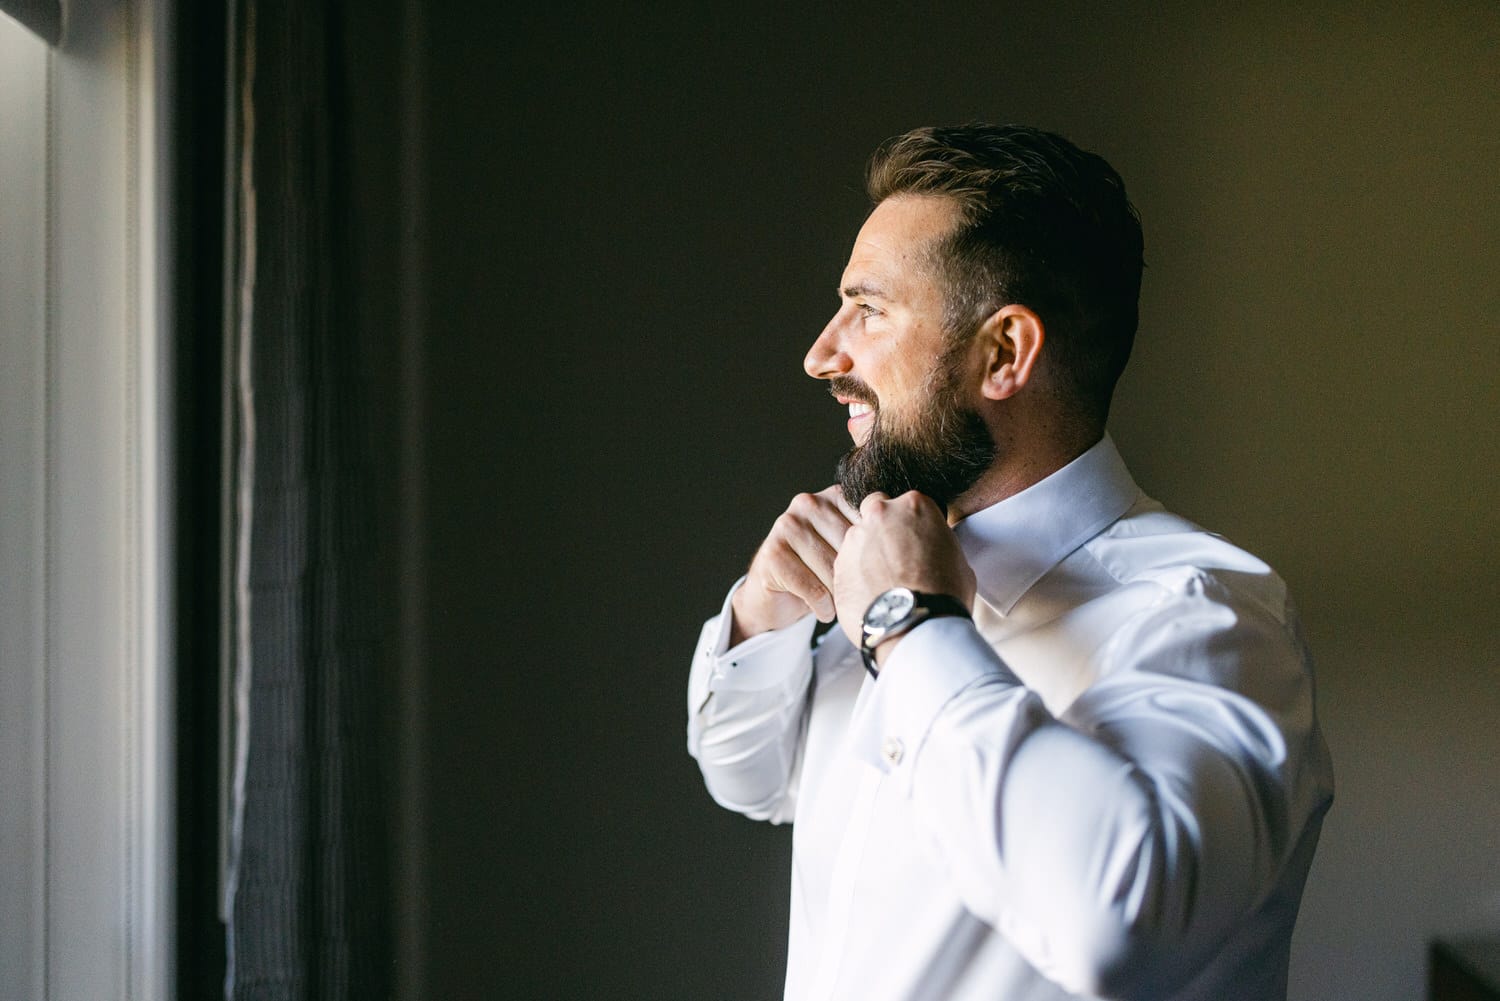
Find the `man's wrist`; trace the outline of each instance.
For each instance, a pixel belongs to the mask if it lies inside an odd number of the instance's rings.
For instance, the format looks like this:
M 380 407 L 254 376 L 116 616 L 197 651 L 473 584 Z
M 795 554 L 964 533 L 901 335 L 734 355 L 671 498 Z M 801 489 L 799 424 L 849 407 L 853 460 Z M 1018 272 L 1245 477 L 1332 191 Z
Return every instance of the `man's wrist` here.
M 919 623 L 917 627 L 887 638 L 874 647 L 872 655 L 877 667 L 883 669 L 891 653 L 899 643 L 902 638 L 921 626 Z
M 877 677 L 894 641 L 932 618 L 954 616 L 971 619 L 972 615 L 965 603 L 949 594 L 919 591 L 906 587 L 895 587 L 883 592 L 874 599 L 864 613 L 861 630 L 860 650 L 867 672 Z
M 756 609 L 750 605 L 756 596 L 752 592 L 752 584 L 747 581 L 740 585 L 731 597 L 729 603 L 730 627 L 729 633 L 730 647 L 736 646 L 756 636 L 788 627 L 798 621 L 808 612 L 805 608 L 801 614 L 787 616 L 784 611 L 780 619 L 765 613 L 765 609 Z
M 729 635 L 729 644 L 731 648 L 738 645 L 763 630 L 751 630 L 746 628 L 744 611 L 741 606 L 742 598 L 746 592 L 743 583 L 731 597 L 729 605 L 730 624 Z

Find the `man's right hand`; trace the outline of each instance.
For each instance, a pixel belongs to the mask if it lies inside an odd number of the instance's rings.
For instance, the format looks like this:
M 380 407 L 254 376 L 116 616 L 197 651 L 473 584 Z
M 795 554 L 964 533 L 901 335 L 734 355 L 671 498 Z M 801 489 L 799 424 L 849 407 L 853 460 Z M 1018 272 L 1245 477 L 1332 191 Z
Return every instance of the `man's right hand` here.
M 839 486 L 832 486 L 814 494 L 799 494 L 774 524 L 772 530 L 755 555 L 745 581 L 732 598 L 731 645 L 736 645 L 753 635 L 785 627 L 812 611 L 821 621 L 830 622 L 837 618 L 833 595 L 833 565 L 843 539 L 857 513 L 845 503 Z

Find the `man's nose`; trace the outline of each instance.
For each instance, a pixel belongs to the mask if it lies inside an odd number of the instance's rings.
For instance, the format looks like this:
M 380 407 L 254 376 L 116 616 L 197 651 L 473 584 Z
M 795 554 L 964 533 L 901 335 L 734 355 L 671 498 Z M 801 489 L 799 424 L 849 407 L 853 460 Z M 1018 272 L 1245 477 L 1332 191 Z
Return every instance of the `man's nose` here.
M 847 374 L 852 368 L 852 361 L 843 350 L 841 332 L 842 308 L 829 322 L 814 342 L 804 360 L 804 370 L 813 378 L 828 379 Z

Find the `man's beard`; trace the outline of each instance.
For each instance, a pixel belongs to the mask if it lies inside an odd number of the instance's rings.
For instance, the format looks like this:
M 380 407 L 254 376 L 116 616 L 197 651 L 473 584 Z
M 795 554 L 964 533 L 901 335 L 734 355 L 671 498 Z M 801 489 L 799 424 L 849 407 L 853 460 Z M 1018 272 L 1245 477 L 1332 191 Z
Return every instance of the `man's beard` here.
M 953 371 L 946 363 L 937 369 L 937 385 L 919 406 L 918 423 L 913 427 L 885 426 L 883 409 L 876 409 L 868 438 L 840 458 L 836 475 L 846 501 L 857 507 L 866 496 L 877 491 L 892 497 L 914 490 L 926 495 L 944 509 L 969 489 L 992 464 L 997 453 L 996 443 L 978 412 L 960 403 Z M 873 393 L 862 383 L 847 376 L 831 380 L 830 389 L 835 395 L 875 405 Z

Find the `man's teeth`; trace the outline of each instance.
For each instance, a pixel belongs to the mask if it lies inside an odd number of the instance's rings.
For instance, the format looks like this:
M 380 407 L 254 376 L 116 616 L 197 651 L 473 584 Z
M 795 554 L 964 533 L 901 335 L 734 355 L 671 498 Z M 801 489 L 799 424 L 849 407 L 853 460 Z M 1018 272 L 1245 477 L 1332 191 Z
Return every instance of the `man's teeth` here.
M 849 403 L 849 414 L 851 418 L 857 418 L 873 411 L 874 408 L 869 404 L 854 402 Z

